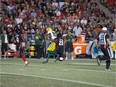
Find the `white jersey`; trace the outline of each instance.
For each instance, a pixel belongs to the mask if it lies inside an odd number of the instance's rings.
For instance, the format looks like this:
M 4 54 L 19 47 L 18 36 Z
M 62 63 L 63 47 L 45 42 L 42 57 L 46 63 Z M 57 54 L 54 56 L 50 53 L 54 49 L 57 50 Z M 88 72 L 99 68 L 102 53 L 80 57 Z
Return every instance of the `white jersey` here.
M 107 33 L 100 33 L 98 38 L 99 42 L 99 45 L 108 45 L 107 41 L 105 40 L 110 37 L 109 36 Z

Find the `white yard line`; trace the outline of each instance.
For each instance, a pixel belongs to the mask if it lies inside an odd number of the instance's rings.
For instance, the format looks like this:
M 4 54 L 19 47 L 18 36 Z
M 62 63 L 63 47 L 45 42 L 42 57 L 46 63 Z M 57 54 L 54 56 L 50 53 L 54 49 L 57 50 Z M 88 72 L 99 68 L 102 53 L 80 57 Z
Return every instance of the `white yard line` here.
M 82 65 L 97 65 L 97 63 L 72 63 L 70 64 Z M 101 65 L 107 65 L 105 63 L 101 63 Z M 112 66 L 116 66 L 116 64 L 111 64 Z
M 65 71 L 66 71 L 66 69 L 64 70 L 63 68 L 68 68 L 67 69 L 67 71 L 70 70 L 83 71 L 84 71 L 88 72 L 86 71 L 91 72 L 99 72 L 100 73 L 102 72 L 105 73 L 103 72 L 108 73 L 116 73 L 116 72 L 110 71 L 105 71 L 105 68 L 104 71 L 99 70 L 95 70 L 85 69 L 73 69 L 69 67 L 64 67 L 60 68 L 62 67 L 54 67 L 50 66 L 46 65 L 48 66 L 43 65 L 45 66 L 41 65 L 31 65 L 31 64 L 28 66 L 37 67 L 43 67 L 41 68 L 46 67 L 57 69 L 59 69 Z M 11 65 L 24 66 L 24 64 L 19 64 L 13 63 L 1 63 L 1 65 L 2 67 L 2 64 L 5 65 Z
M 22 74 L 14 73 L 0 72 L 0 74 L 6 74 L 11 75 L 24 76 L 31 77 L 42 78 L 46 79 L 55 80 L 67 82 L 78 83 L 83 84 L 96 86 L 105 87 L 114 87 L 109 85 L 104 85 L 100 84 L 87 82 L 75 80 L 64 79 L 60 78 L 50 77 L 42 76 L 32 75 Z

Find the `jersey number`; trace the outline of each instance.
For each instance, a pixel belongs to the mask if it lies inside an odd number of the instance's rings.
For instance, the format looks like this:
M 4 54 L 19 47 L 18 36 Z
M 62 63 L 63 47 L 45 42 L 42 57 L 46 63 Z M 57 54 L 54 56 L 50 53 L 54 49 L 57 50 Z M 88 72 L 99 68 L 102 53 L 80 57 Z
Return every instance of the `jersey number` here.
M 59 41 L 59 45 L 63 45 L 63 39 L 60 39 Z

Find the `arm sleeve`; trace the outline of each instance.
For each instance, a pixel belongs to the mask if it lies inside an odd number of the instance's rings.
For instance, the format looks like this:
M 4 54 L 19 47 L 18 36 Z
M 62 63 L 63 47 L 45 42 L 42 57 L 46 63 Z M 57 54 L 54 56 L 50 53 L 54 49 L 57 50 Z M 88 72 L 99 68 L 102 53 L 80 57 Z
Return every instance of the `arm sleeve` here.
M 107 39 L 110 39 L 110 37 L 107 33 L 105 38 Z

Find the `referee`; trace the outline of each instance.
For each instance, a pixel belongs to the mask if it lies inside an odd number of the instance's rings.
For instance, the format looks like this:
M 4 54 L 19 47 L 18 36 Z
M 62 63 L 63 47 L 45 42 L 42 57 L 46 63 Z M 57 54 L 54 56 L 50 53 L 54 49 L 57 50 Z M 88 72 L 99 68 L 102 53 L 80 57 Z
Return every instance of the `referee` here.
M 111 50 L 111 46 L 110 37 L 107 32 L 107 28 L 105 27 L 103 27 L 101 32 L 95 40 L 95 43 L 97 48 L 101 48 L 102 51 L 104 55 L 106 62 L 106 70 L 110 71 L 111 69 L 110 70 L 111 56 L 112 56 L 111 53 L 112 55 Z

